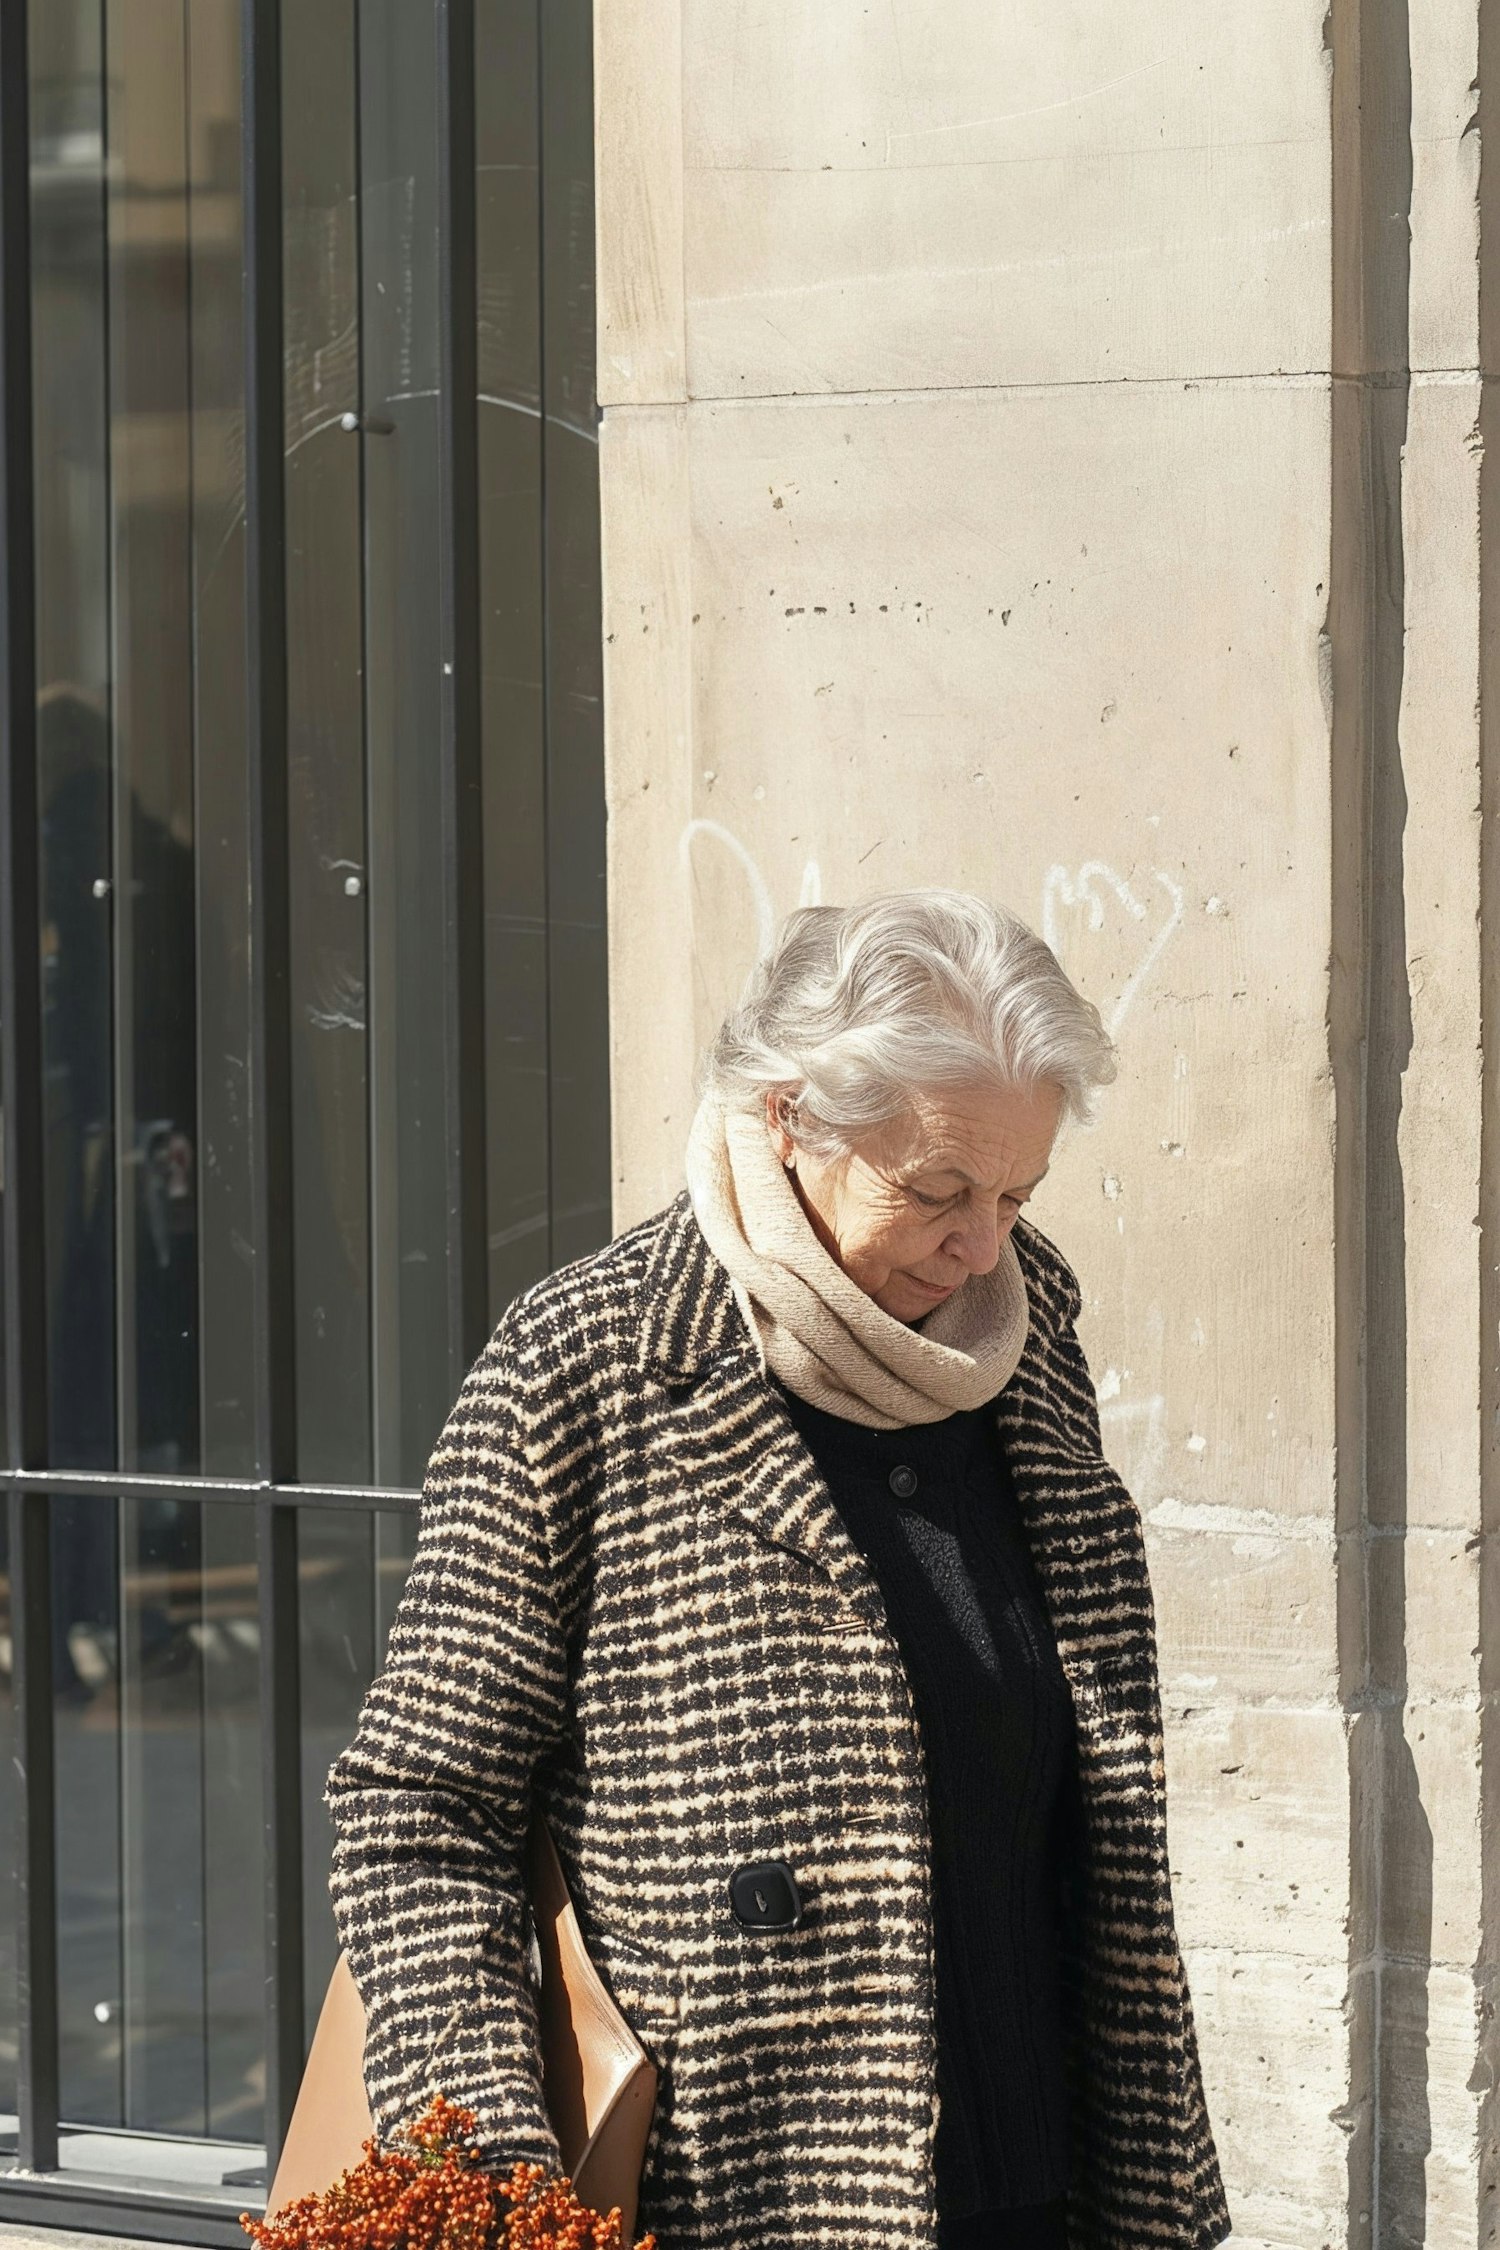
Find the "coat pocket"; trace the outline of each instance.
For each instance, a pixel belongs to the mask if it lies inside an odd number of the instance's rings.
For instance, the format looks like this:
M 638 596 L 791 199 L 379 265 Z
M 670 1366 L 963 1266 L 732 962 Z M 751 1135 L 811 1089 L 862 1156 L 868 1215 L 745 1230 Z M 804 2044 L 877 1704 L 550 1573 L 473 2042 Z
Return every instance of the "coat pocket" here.
M 675 2051 L 681 2022 L 683 1982 L 681 1969 L 664 1955 L 649 1951 L 623 1935 L 592 1922 L 584 1936 L 587 1949 L 610 1994 L 658 2070 L 665 2071 Z

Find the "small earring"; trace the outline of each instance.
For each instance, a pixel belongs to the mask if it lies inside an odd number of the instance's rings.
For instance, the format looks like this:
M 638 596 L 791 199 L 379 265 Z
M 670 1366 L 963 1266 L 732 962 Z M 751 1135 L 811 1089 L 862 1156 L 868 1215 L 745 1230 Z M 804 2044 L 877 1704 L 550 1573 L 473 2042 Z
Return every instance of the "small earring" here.
M 784 1168 L 791 1170 L 795 1170 L 795 1159 L 794 1155 L 790 1155 L 783 1159 Z

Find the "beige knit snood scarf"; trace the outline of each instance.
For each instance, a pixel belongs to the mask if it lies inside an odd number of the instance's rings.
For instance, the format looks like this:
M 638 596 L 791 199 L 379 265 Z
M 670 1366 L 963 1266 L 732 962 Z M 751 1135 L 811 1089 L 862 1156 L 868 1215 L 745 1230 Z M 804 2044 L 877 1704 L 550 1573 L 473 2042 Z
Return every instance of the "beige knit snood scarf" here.
M 992 1272 L 971 1276 L 914 1328 L 885 1312 L 847 1276 L 819 1240 L 762 1121 L 707 1096 L 695 1115 L 686 1156 L 687 1181 L 695 1213 L 708 1244 L 727 1269 L 766 1368 L 804 1400 L 849 1420 L 880 1429 L 932 1422 L 985 1403 L 1004 1387 L 1019 1362 L 1029 1325 L 1025 1283 L 1009 1237 Z

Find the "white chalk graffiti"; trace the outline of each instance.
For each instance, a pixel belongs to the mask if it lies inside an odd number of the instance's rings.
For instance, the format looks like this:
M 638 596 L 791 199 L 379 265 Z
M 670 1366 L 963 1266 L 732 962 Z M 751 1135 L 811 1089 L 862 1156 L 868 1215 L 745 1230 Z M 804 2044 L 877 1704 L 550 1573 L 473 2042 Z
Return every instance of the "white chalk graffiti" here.
M 768 952 L 775 936 L 776 918 L 770 887 L 751 852 L 729 827 L 710 819 L 698 817 L 686 822 L 679 840 L 679 859 L 684 871 L 691 873 L 695 841 L 701 835 L 721 845 L 739 866 L 748 884 L 756 918 L 758 956 Z M 797 905 L 816 905 L 822 902 L 821 871 L 816 859 L 805 862 Z
M 1090 860 L 1074 872 L 1059 863 L 1049 867 L 1043 881 L 1042 934 L 1055 952 L 1063 954 L 1062 913 L 1086 906 L 1090 931 L 1104 929 L 1107 891 L 1136 925 L 1145 925 L 1149 911 L 1124 877 L 1101 860 Z M 699 839 L 710 841 L 727 853 L 745 879 L 755 917 L 757 953 L 763 955 L 773 942 L 778 919 L 770 885 L 751 851 L 729 826 L 707 817 L 694 817 L 684 825 L 679 841 L 679 861 L 685 873 L 693 874 Z M 1118 1031 L 1152 969 L 1183 921 L 1184 895 L 1181 886 L 1159 868 L 1151 871 L 1166 896 L 1169 910 L 1148 938 L 1105 1017 L 1111 1037 Z M 820 905 L 823 894 L 820 862 L 810 857 L 804 864 L 797 905 Z
M 1075 874 L 1059 863 L 1049 868 L 1043 883 L 1042 934 L 1053 951 L 1062 954 L 1059 909 L 1088 905 L 1088 928 L 1097 932 L 1104 927 L 1105 901 L 1098 886 L 1104 885 L 1136 923 L 1145 924 L 1149 912 L 1122 876 L 1099 859 L 1084 863 Z M 1154 965 L 1181 924 L 1185 900 L 1181 886 L 1159 868 L 1151 871 L 1170 902 L 1170 911 L 1151 936 L 1105 1017 L 1110 1037 L 1115 1036 Z

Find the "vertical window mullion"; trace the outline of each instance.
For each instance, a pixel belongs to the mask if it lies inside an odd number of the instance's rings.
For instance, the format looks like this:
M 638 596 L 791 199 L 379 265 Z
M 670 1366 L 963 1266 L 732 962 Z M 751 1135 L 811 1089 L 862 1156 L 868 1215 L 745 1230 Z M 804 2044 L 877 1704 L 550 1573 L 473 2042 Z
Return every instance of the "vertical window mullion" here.
M 246 686 L 252 882 L 251 1096 L 255 1282 L 255 1438 L 258 1474 L 270 1483 L 289 1484 L 295 1476 L 295 1312 L 292 1263 L 290 966 L 289 962 L 281 92 L 279 0 L 242 0 L 242 175 L 244 186 L 244 292 L 246 517 Z M 297 1527 L 296 1510 L 267 1496 L 258 1504 L 258 1557 L 267 1984 L 265 2133 L 268 2178 L 275 2165 L 298 2085 L 303 2057 L 303 1943 Z
M 488 1274 L 483 961 L 484 942 L 479 553 L 478 358 L 474 0 L 438 0 L 439 297 L 441 326 L 440 477 L 443 686 L 442 760 L 446 967 L 444 992 L 450 1390 L 455 1391 L 486 1338 L 488 1326 Z
M 0 935 L 0 1036 L 3 1040 L 6 1400 L 10 1467 L 41 1467 L 47 1447 L 47 1341 L 44 1264 L 40 868 L 36 722 L 27 23 L 25 8 L 0 8 L 0 470 L 0 572 L 0 760 L 3 764 L 4 915 Z
M 0 538 L 0 882 L 0 1105 L 3 1109 L 3 1165 L 6 1433 L 10 1468 L 39 1467 L 45 1463 L 48 1415 L 43 1180 L 40 846 L 36 751 L 36 690 L 27 9 L 17 5 L 0 8 Z M 53 1746 L 49 1500 L 42 1494 L 14 1489 L 7 1495 L 15 1735 L 19 1785 L 18 1898 L 19 2163 L 28 2170 L 51 2171 L 57 2163 L 56 1856 Z

